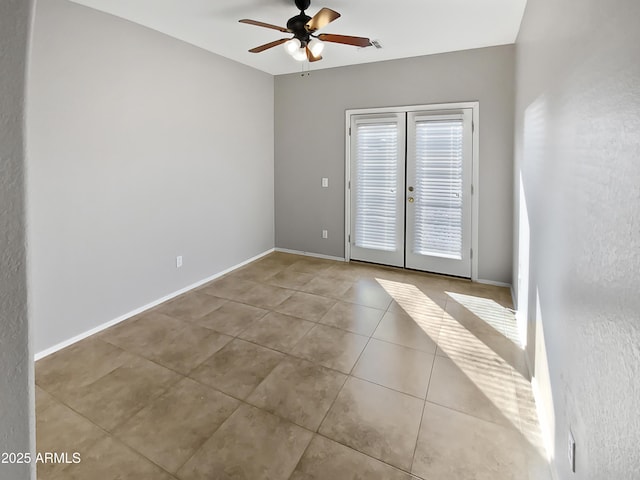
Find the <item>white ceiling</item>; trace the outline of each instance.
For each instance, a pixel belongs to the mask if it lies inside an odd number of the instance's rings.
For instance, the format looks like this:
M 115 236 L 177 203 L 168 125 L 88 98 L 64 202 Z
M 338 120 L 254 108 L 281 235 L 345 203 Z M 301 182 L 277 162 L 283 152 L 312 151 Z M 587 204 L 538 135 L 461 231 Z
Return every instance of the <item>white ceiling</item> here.
M 362 49 L 347 45 L 327 44 L 321 61 L 310 65 L 304 61 L 304 68 L 319 69 L 513 43 L 516 39 L 527 0 L 314 0 L 306 13 L 312 17 L 322 6 L 341 12 L 343 16 L 319 32 L 369 37 L 379 41 L 384 47 L 380 50 L 370 47 Z M 247 49 L 288 36 L 277 31 L 239 23 L 238 19 L 247 18 L 284 26 L 289 18 L 299 13 L 293 0 L 71 0 L 79 3 L 127 19 L 228 58 L 275 75 L 301 71 L 302 63 L 294 60 L 279 46 L 258 54 L 249 53 Z

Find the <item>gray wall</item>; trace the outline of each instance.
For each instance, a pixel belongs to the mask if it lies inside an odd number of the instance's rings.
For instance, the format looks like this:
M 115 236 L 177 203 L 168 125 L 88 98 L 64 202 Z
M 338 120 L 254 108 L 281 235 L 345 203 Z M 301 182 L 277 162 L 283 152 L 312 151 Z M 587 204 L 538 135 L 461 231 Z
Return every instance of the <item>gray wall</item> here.
M 31 22 L 31 1 L 2 1 L 0 5 L 0 91 L 0 452 L 31 452 L 33 445 L 32 437 L 33 423 L 33 362 L 29 345 L 27 308 L 24 171 L 25 160 L 24 143 L 24 114 L 27 53 Z M 31 476 L 29 464 L 0 464 L 0 479 L 27 479 Z
M 544 428 L 548 431 L 558 479 L 637 479 L 640 475 L 640 416 L 638 408 L 640 397 L 640 295 L 640 51 L 640 3 L 636 0 L 601 1 L 597 0 L 529 0 L 517 45 L 516 186 L 522 176 L 524 213 L 516 218 L 516 236 L 521 224 L 530 223 L 529 238 L 517 238 L 514 278 L 520 277 L 520 289 L 529 284 L 528 292 L 519 291 L 529 301 L 530 345 L 537 344 L 534 373 L 540 394 Z M 577 447 L 577 474 L 569 473 L 566 449 L 569 424 L 573 430 Z M 532 331 L 539 335 L 534 343 Z
M 48 0 L 37 2 L 29 95 L 29 151 L 28 192 L 35 351 L 41 351 L 274 247 L 273 188 L 273 77 L 126 21 L 64 0 Z M 176 269 L 176 255 L 184 256 L 184 267 Z
M 345 109 L 469 101 L 480 101 L 479 278 L 489 280 L 511 283 L 512 265 L 512 198 L 513 156 L 514 46 L 503 46 L 316 71 L 302 78 L 299 74 L 277 76 L 275 82 L 275 135 L 276 247 L 344 257 L 344 221 Z M 330 177 L 329 189 L 321 188 L 321 177 Z M 323 227 L 329 231 L 329 239 L 320 238 Z

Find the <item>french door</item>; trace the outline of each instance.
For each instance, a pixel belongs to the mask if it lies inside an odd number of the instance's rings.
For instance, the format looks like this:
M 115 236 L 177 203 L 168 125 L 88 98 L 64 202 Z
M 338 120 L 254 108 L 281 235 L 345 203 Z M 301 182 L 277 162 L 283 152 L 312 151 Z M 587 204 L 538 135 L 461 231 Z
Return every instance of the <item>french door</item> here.
M 430 111 L 388 112 L 377 114 L 352 114 L 350 125 L 350 208 L 349 243 L 351 259 L 464 277 L 471 277 L 472 177 L 472 108 Z

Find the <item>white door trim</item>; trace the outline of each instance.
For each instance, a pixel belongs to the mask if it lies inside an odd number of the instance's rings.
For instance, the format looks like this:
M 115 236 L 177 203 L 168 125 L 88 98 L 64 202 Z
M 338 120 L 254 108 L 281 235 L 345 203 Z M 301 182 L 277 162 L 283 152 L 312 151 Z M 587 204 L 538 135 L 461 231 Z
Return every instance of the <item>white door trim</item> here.
M 351 180 L 350 176 L 351 168 L 351 143 L 350 128 L 352 115 L 387 113 L 391 112 L 398 113 L 405 113 L 417 111 L 426 111 L 471 108 L 472 112 L 473 123 L 472 136 L 473 145 L 472 150 L 472 185 L 473 189 L 472 202 L 472 212 L 471 243 L 472 247 L 471 270 L 471 280 L 475 282 L 478 278 L 478 245 L 479 241 L 478 230 L 479 206 L 479 102 L 474 100 L 469 102 L 445 103 L 436 104 L 356 109 L 349 109 L 345 111 L 345 231 L 345 261 L 351 260 L 350 243 L 351 215 L 350 186 Z

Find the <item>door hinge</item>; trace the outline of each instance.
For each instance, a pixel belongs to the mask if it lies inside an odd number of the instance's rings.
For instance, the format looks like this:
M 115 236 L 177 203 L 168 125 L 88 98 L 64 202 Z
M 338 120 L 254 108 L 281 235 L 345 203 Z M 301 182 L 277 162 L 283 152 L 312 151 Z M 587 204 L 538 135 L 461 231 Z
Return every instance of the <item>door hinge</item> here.
M 473 249 L 470 249 L 470 258 L 473 259 Z
M 475 132 L 475 122 L 472 121 L 472 133 Z
M 350 137 L 351 135 L 351 127 L 349 127 L 348 134 Z
M 351 182 L 349 179 L 348 184 L 348 189 L 351 189 Z
M 471 193 L 473 196 L 474 192 L 474 186 L 472 183 L 471 188 Z
M 351 236 L 349 233 L 348 238 L 348 242 L 351 243 Z

